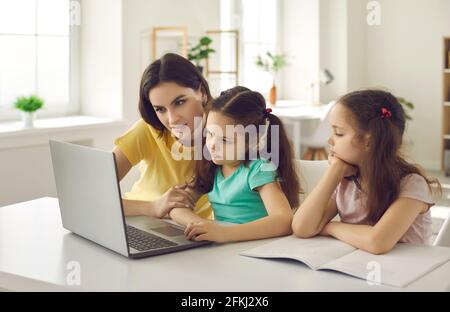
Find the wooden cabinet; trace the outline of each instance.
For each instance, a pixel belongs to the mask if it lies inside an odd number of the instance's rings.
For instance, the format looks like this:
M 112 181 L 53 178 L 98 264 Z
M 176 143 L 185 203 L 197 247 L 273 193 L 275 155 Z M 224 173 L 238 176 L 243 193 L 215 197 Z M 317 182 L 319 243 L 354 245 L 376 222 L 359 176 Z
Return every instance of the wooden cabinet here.
M 443 100 L 442 104 L 443 116 L 442 131 L 443 135 L 442 140 L 442 144 L 441 157 L 442 161 L 441 165 L 443 170 L 445 170 L 447 176 L 450 174 L 450 37 L 445 37 L 443 40 L 443 68 L 442 72 L 443 80 Z

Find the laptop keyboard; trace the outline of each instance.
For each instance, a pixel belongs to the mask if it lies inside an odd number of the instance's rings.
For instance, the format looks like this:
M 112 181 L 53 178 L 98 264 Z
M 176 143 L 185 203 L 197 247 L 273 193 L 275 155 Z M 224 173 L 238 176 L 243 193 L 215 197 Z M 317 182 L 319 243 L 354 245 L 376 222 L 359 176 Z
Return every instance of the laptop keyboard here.
M 143 251 L 163 248 L 177 246 L 178 244 L 165 239 L 147 232 L 141 230 L 131 226 L 127 225 L 126 227 L 128 236 L 129 246 L 139 251 Z

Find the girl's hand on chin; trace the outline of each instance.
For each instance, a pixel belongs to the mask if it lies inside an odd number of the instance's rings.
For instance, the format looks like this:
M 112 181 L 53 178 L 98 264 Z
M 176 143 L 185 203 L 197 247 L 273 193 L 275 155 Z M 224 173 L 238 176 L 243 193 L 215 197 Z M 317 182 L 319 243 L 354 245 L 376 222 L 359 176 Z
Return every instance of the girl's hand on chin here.
M 357 175 L 359 171 L 358 167 L 355 166 L 348 163 L 336 156 L 334 152 L 330 152 L 328 156 L 328 161 L 330 165 L 331 166 L 335 166 L 339 168 L 341 170 L 343 177 L 348 177 Z

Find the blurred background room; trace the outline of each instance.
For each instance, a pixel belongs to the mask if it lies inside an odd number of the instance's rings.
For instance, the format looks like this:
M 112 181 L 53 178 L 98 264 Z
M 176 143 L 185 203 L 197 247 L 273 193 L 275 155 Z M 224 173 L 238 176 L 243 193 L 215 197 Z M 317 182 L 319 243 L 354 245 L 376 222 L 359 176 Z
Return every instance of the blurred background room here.
M 239 84 L 260 92 L 267 98 L 267 105 L 285 121 L 298 158 L 317 160 L 327 158 L 329 127 L 326 116 L 331 105 L 343 94 L 363 88 L 382 88 L 390 91 L 400 99 L 410 117 L 404 143 L 404 149 L 410 160 L 421 165 L 428 174 L 440 178 L 445 193 L 432 210 L 436 234 L 449 212 L 450 180 L 446 176 L 450 163 L 450 1 L 442 0 L 188 0 L 0 0 L 0 207 L 45 196 L 57 197 L 48 143 L 49 137 L 112 151 L 114 140 L 139 119 L 138 94 L 141 74 L 147 65 L 167 52 L 181 53 L 197 65 L 209 82 L 214 96 L 232 86 Z M 140 174 L 133 172 L 120 185 L 128 190 Z

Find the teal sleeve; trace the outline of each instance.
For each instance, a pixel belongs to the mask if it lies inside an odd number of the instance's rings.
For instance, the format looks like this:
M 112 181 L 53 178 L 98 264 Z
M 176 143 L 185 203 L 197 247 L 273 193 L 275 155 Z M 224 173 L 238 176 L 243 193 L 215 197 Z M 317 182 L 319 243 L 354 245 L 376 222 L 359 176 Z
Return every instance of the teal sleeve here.
M 248 183 L 251 190 L 253 190 L 261 186 L 277 181 L 277 170 L 275 166 L 269 161 L 265 160 L 258 160 L 250 164 L 250 169 L 248 179 Z

